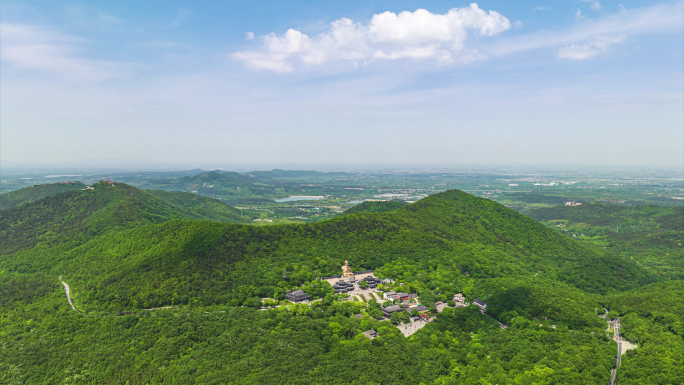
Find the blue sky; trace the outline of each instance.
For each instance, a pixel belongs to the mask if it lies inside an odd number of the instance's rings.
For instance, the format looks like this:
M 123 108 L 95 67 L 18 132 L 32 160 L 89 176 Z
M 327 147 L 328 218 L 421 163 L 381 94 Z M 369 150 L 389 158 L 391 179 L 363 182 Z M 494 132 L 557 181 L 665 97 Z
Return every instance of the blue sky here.
M 5 1 L 0 21 L 1 60 L 0 148 L 3 161 L 42 163 L 116 159 L 195 164 L 291 163 L 657 165 L 682 165 L 684 154 L 684 4 L 680 1 L 651 2 L 639 1 L 603 2 L 578 0 L 453 2 L 437 1 L 204 2 L 140 1 Z

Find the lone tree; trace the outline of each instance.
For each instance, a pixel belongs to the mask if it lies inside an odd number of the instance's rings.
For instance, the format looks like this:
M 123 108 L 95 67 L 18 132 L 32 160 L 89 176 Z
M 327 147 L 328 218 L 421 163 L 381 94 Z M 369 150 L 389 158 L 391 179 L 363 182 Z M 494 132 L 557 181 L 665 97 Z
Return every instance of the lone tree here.
M 364 289 L 366 289 L 368 287 L 368 283 L 364 280 L 360 281 L 360 286 Z
M 390 320 L 391 322 L 396 325 L 400 322 L 401 318 L 397 311 L 391 314 Z
M 379 309 L 374 309 L 376 308 L 369 310 L 369 313 L 373 318 L 377 320 L 382 318 L 384 317 L 384 313 Z

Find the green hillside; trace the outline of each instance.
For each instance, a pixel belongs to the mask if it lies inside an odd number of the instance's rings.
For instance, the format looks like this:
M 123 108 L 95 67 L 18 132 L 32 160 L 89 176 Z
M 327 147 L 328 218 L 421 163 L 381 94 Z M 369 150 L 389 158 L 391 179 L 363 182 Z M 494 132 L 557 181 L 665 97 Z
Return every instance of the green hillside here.
M 618 371 L 618 383 L 667 384 L 678 384 L 684 377 L 684 281 L 668 281 L 654 284 L 608 297 L 604 300 L 609 309 L 621 315 L 622 333 L 627 340 L 633 343 L 638 343 L 638 349 L 628 351 Z
M 148 193 L 174 205 L 181 207 L 189 211 L 186 218 L 190 218 L 221 222 L 238 223 L 247 223 L 249 219 L 240 218 L 240 210 L 237 209 L 218 200 L 197 195 L 192 193 L 178 192 L 169 192 L 158 190 L 144 190 Z
M 380 383 L 471 384 L 584 384 L 607 383 L 615 360 L 615 344 L 605 335 L 606 323 L 595 312 L 603 305 L 627 313 L 626 301 L 655 278 L 636 263 L 595 246 L 583 244 L 495 202 L 452 189 L 389 212 L 359 213 L 310 224 L 255 226 L 194 220 L 168 220 L 186 215 L 215 216 L 215 202 L 190 194 L 142 191 L 123 184 L 101 182 L 92 190 L 67 192 L 3 211 L 3 250 L 7 241 L 17 251 L 0 255 L 0 326 L 4 337 L 0 344 L 0 378 L 18 383 L 113 383 L 356 384 Z M 374 301 L 342 301 L 320 277 L 338 273 L 345 259 L 356 271 L 375 268 L 375 275 L 396 280 L 388 287 L 419 294 L 418 300 L 433 312 L 434 321 L 408 338 L 399 333 L 409 327 L 376 319 L 380 305 Z M 255 309 L 266 296 L 282 301 L 285 292 L 300 288 L 319 300 L 262 311 Z M 488 301 L 488 314 L 484 316 L 476 306 L 449 308 L 437 315 L 434 304 L 458 293 Z M 678 362 L 674 346 L 671 363 L 651 365 L 651 372 L 658 376 Z M 69 284 L 77 313 L 68 306 L 59 277 Z M 362 333 L 373 328 L 380 336 L 370 341 Z M 501 329 L 496 319 L 509 325 Z M 659 317 L 653 311 L 644 317 Z
M 662 206 L 621 206 L 598 204 L 587 204 L 580 206 L 559 206 L 531 210 L 525 214 L 546 224 L 551 228 L 570 236 L 575 235 L 578 240 L 607 249 L 626 258 L 631 258 L 653 272 L 671 278 L 684 279 L 684 207 Z
M 366 201 L 355 206 L 349 209 L 344 212 L 345 215 L 349 214 L 353 214 L 363 212 L 371 213 L 380 212 L 386 212 L 393 211 L 402 207 L 406 205 L 406 202 L 402 201 L 394 200 L 392 201 Z
M 0 209 L 6 209 L 18 205 L 22 203 L 35 201 L 45 197 L 73 190 L 84 189 L 86 185 L 77 181 L 72 182 L 66 182 L 50 184 L 37 185 L 3 194 L 0 195 Z
M 8 272 L 37 273 L 68 277 L 79 293 L 75 300 L 86 310 L 119 310 L 194 303 L 207 305 L 224 304 L 240 305 L 257 297 L 282 296 L 284 290 L 313 280 L 317 277 L 336 273 L 345 258 L 357 269 L 378 269 L 378 274 L 410 281 L 435 269 L 444 269 L 442 276 L 420 279 L 427 286 L 448 287 L 465 286 L 468 280 L 515 276 L 559 280 L 589 292 L 603 293 L 632 288 L 651 282 L 653 278 L 635 263 L 575 241 L 494 202 L 457 191 L 450 191 L 432 196 L 393 212 L 356 214 L 313 224 L 259 227 L 224 224 L 204 221 L 175 221 L 104 234 L 71 249 L 44 247 L 52 242 L 48 236 L 39 247 L 17 253 L 1 261 L 0 267 Z M 89 227 L 87 231 L 95 233 L 103 225 L 124 227 L 125 217 L 111 216 Z M 166 220 L 168 216 L 153 217 L 147 212 L 134 220 L 136 225 Z M 2 234 L 22 234 L 23 225 L 11 227 Z M 102 185 L 98 191 L 115 191 L 110 185 Z M 442 286 L 448 271 L 456 273 Z M 66 232 L 72 234 L 82 231 L 82 226 Z M 289 272 L 287 282 L 282 275 L 284 268 Z
M 150 192 L 120 183 L 111 184 L 103 181 L 93 185 L 92 189 L 80 189 L 49 196 L 39 200 L 4 210 L 0 216 L 0 254 L 7 254 L 39 245 L 44 246 L 53 246 L 64 242 L 79 243 L 110 231 L 131 228 L 154 223 L 160 223 L 174 219 L 203 219 L 227 222 L 246 222 L 247 220 L 240 217 L 239 211 L 220 202 L 207 198 L 174 193 Z
M 188 176 L 175 179 L 170 179 L 148 180 L 138 185 L 141 188 L 167 191 L 186 192 L 192 192 L 200 195 L 220 198 L 227 200 L 254 199 L 268 197 L 276 191 L 272 186 L 258 183 L 258 178 L 248 176 L 233 172 L 210 171 L 193 176 Z
M 476 308 L 450 309 L 407 340 L 389 321 L 373 321 L 359 303 L 316 303 L 310 308 L 305 305 L 266 311 L 247 308 L 218 306 L 210 308 L 196 307 L 139 313 L 121 316 L 81 315 L 59 304 L 65 302 L 64 294 L 53 284 L 53 289 L 20 311 L 6 308 L 2 315 L 4 335 L 12 336 L 2 341 L 0 369 L 5 377 L 17 383 L 68 383 L 72 382 L 145 384 L 154 383 L 211 384 L 398 384 L 417 383 L 436 384 L 509 383 L 598 384 L 607 383 L 615 349 L 604 339 L 587 332 L 570 332 L 519 322 L 504 331 Z M 377 330 L 381 336 L 369 341 L 361 333 L 371 329 Z M 350 316 L 363 313 L 361 320 Z

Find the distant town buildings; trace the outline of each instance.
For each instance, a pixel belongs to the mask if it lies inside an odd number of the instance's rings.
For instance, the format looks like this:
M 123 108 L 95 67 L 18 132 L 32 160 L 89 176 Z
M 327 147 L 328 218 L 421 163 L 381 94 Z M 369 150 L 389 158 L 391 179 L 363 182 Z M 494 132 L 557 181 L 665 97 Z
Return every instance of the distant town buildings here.
M 567 201 L 563 204 L 566 206 L 578 206 L 582 204 L 581 202 L 569 201 Z

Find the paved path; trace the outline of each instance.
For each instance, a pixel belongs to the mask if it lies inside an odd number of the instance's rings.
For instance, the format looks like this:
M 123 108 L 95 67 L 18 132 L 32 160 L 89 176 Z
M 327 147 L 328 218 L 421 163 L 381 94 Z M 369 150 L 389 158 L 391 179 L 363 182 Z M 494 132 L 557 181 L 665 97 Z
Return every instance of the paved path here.
M 619 335 L 620 323 L 620 319 L 618 316 L 614 322 L 614 335 L 613 337 L 616 341 L 618 345 L 617 353 L 616 364 L 615 368 L 611 372 L 611 380 L 609 385 L 615 385 L 616 376 L 617 370 L 621 362 L 621 353 L 622 349 L 621 345 L 622 343 Z
M 60 282 L 64 285 L 66 296 L 70 305 L 72 308 L 74 310 L 80 313 L 81 312 L 77 309 L 75 307 L 70 296 L 70 289 L 67 283 L 61 280 L 61 276 L 60 278 Z
M 417 322 L 413 322 L 403 325 L 399 325 L 398 328 L 403 335 L 404 337 L 408 337 L 424 327 L 429 322 L 423 321 L 415 321 Z

